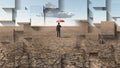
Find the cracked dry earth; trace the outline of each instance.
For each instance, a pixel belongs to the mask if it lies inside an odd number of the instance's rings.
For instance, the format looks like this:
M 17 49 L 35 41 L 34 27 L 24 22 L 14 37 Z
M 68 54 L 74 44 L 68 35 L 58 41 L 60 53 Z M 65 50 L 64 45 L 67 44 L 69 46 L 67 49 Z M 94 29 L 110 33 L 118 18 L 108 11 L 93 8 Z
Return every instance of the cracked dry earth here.
M 0 44 L 0 68 L 120 68 L 120 44 L 118 39 L 116 40 L 104 40 L 105 43 L 103 44 L 98 41 L 100 40 L 91 40 L 80 37 L 78 32 L 79 30 L 68 28 L 70 29 L 65 28 L 62 31 L 62 37 L 57 39 L 55 29 L 50 29 L 42 28 L 41 30 L 37 31 L 32 31 L 32 36 L 28 38 L 27 38 L 22 35 L 19 38 L 15 43 L 5 43 L 5 42 Z M 24 35 L 24 32 L 23 33 Z

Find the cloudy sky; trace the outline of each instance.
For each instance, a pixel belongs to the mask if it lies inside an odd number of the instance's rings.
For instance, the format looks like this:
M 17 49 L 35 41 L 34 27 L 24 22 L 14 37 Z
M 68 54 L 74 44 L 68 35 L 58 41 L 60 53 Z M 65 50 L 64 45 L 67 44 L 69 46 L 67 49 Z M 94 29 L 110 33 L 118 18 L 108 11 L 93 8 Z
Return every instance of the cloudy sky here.
M 86 10 L 87 5 L 86 2 L 88 1 L 84 0 L 64 0 L 64 5 L 63 3 L 64 7 L 64 11 L 73 13 L 75 15 L 70 19 L 86 19 L 87 17 L 87 13 L 86 15 L 87 11 L 87 8 Z M 42 6 L 49 2 L 56 6 L 58 6 L 58 0 L 22 0 L 22 7 L 27 6 L 29 7 L 27 8 L 34 7 L 31 13 L 34 12 L 40 12 L 41 11 L 42 13 Z M 120 4 L 120 0 L 111 0 L 111 15 L 114 16 L 120 16 L 120 11 L 119 13 L 120 7 L 119 9 Z M 94 19 L 95 24 L 96 22 L 100 22 L 102 20 L 106 20 L 105 11 L 95 11 L 93 8 L 92 11 L 94 14 L 93 13 Z M 91 7 L 98 6 L 103 6 L 104 8 L 105 4 L 105 0 L 91 0 L 92 4 L 91 3 Z M 117 22 L 118 24 L 120 19 L 117 19 Z M 38 6 L 39 8 L 40 9 L 37 8 Z M 36 6 L 36 9 L 35 7 Z
M 65 12 L 61 13 L 58 14 L 69 15 L 73 14 L 74 15 L 69 18 L 62 18 L 65 20 L 65 24 L 62 25 L 68 25 L 69 22 L 69 25 L 77 25 L 75 24 L 74 24 L 74 20 L 79 19 L 79 20 L 83 19 L 87 19 L 87 0 L 63 0 L 64 2 L 63 4 L 64 8 L 63 6 L 64 11 Z M 40 20 L 38 21 L 42 23 L 44 22 L 43 18 L 44 19 L 42 15 L 44 14 L 42 14 L 43 10 L 43 5 L 48 4 L 46 3 L 51 3 L 53 6 L 58 7 L 58 0 L 20 0 L 20 10 L 24 10 L 26 6 L 27 8 L 27 10 L 31 17 L 32 18 Z M 105 11 L 95 11 L 92 7 L 91 9 L 93 13 L 94 19 L 94 21 L 92 22 L 96 23 L 100 23 L 100 21 L 104 21 L 106 20 Z M 111 7 L 111 15 L 115 17 L 116 15 L 117 17 L 120 16 L 120 12 L 119 9 L 120 11 L 119 5 L 120 7 L 120 0 L 112 0 Z M 92 4 L 89 6 L 93 7 L 96 6 L 100 6 L 104 7 L 105 5 L 105 0 L 91 0 Z M 49 22 L 48 26 L 49 25 L 52 24 L 53 26 L 53 21 L 55 23 L 58 18 L 54 17 L 47 17 L 47 23 Z M 117 19 L 117 21 L 116 21 L 119 25 L 120 19 Z M 37 21 L 36 24 L 37 26 Z M 55 25 L 57 24 L 54 24 L 54 26 Z
M 87 11 L 86 6 L 86 1 L 82 0 L 85 2 L 81 3 L 83 1 L 81 0 L 75 0 L 77 1 L 69 0 L 63 0 L 64 2 L 63 6 L 64 6 L 63 8 L 64 12 L 59 12 L 58 15 L 59 17 L 57 17 L 59 18 L 55 17 L 47 17 L 46 20 L 47 25 L 49 25 L 53 26 L 57 24 L 56 21 L 58 19 L 60 19 L 59 16 L 60 17 L 66 17 L 61 19 L 63 19 L 65 20 L 65 23 L 60 25 L 65 25 L 65 26 L 69 25 L 72 26 L 77 25 L 74 20 L 77 19 L 86 19 L 86 14 L 87 16 L 86 11 L 87 13 L 86 9 Z M 39 22 L 43 23 L 44 21 L 44 19 L 42 15 L 43 13 L 43 5 L 48 4 L 46 3 L 50 3 L 56 7 L 58 7 L 58 0 L 21 0 L 20 5 L 21 3 L 20 8 L 21 10 L 25 8 L 26 7 L 27 7 L 29 12 L 31 16 L 31 18 L 37 19 L 34 21 L 33 19 L 33 22 L 35 22 L 34 25 L 39 25 L 41 24 L 37 22 Z M 32 24 L 33 26 L 33 23 Z
M 74 17 L 72 18 L 81 18 L 79 17 L 84 18 L 86 18 L 86 1 L 84 0 L 74 0 L 76 1 L 70 0 L 64 0 L 64 5 L 63 3 L 64 7 L 64 9 L 63 7 L 64 11 L 69 12 L 74 14 Z M 21 0 L 21 7 L 23 10 L 25 6 L 27 6 L 31 13 L 40 13 L 41 12 L 42 14 L 42 9 L 43 5 L 47 4 L 45 3 L 50 3 L 57 7 L 58 7 L 58 0 Z

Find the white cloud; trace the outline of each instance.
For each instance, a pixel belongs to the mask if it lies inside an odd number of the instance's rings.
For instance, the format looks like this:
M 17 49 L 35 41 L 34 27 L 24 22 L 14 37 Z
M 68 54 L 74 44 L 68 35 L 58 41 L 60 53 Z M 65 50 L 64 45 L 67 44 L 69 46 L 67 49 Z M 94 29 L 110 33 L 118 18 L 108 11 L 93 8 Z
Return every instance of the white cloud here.
M 44 7 L 46 8 L 50 8 L 48 9 L 50 10 L 46 9 L 47 10 L 46 15 L 46 17 L 51 17 L 64 18 L 72 18 L 70 17 L 74 16 L 74 14 L 70 12 L 62 11 L 59 10 L 59 8 L 55 8 L 57 7 L 50 3 L 47 3 L 47 5 L 46 3 Z M 43 14 L 42 13 L 42 15 L 43 15 Z
M 74 14 L 70 12 L 61 11 L 60 13 L 59 11 L 57 17 L 60 18 L 72 18 L 70 17 L 74 16 Z

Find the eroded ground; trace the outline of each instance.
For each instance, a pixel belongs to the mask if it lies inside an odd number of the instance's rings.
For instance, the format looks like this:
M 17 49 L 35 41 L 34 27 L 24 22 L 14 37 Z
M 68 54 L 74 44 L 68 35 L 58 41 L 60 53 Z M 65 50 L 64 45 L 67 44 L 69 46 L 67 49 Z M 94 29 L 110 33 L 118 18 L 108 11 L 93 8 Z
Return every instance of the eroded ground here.
M 83 36 L 80 36 L 79 29 L 79 27 L 75 28 L 71 27 L 67 28 L 63 27 L 62 30 L 62 36 L 61 38 L 57 38 L 56 36 L 56 32 L 54 27 L 50 28 L 46 28 L 40 27 L 42 28 L 32 28 L 25 30 L 27 29 L 18 29 L 16 28 L 13 32 L 13 33 L 6 32 L 5 37 L 6 39 L 1 42 L 0 45 L 0 68 L 120 68 L 120 41 L 118 38 L 112 39 L 101 39 L 95 40 L 87 39 Z M 13 35 L 11 40 L 8 39 L 12 37 L 9 37 L 10 34 Z M 13 29 L 6 28 L 6 30 L 8 29 L 12 31 Z M 5 33 L 5 31 L 1 31 L 1 33 Z

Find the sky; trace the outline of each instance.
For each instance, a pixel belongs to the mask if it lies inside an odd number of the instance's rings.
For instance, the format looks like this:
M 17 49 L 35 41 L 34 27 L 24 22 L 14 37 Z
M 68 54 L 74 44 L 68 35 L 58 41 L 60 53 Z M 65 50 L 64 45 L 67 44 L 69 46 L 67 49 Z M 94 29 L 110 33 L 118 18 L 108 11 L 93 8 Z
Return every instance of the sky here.
M 87 17 L 87 8 L 86 10 L 87 5 L 86 2 L 88 1 L 84 0 L 64 0 L 64 5 L 63 3 L 64 7 L 64 10 L 68 12 L 71 12 L 75 15 L 71 18 L 80 19 L 86 19 Z M 58 2 L 57 1 L 59 0 L 22 0 L 22 7 L 26 6 L 24 5 L 29 6 L 37 6 L 41 9 L 39 10 L 42 11 L 41 5 L 42 7 L 45 3 L 49 2 L 57 6 L 58 6 Z M 120 11 L 119 5 L 120 7 L 120 0 L 111 0 L 111 15 L 114 16 L 120 16 L 120 12 L 119 9 Z M 94 18 L 94 22 L 100 22 L 101 20 L 105 20 L 105 11 L 95 11 L 93 8 L 92 10 L 94 14 L 93 13 Z M 92 4 L 90 5 L 94 7 L 95 6 L 105 6 L 105 0 L 91 0 Z M 40 11 L 37 9 L 38 8 L 34 9 L 34 13 L 36 11 Z M 120 19 L 116 19 L 119 21 Z
M 76 1 L 70 0 L 64 0 L 64 5 L 63 3 L 64 7 L 64 9 L 63 7 L 64 11 L 75 13 L 74 14 L 75 16 L 74 17 L 78 18 L 82 17 L 80 18 L 84 18 L 82 19 L 86 18 L 86 1 L 84 0 L 74 0 Z M 32 8 L 34 10 L 31 10 L 31 13 L 40 12 L 41 11 L 42 13 L 42 6 L 49 2 L 58 7 L 58 0 L 35 0 L 37 1 L 33 0 L 22 0 L 22 4 L 20 5 L 23 7 L 21 7 L 23 10 L 26 5 L 30 10 Z M 69 3 L 68 4 L 68 2 L 69 2 Z M 82 16 L 80 16 L 80 15 L 81 15 Z
M 63 18 L 67 21 L 65 22 L 73 22 L 73 20 L 80 20 L 84 19 L 83 20 L 87 19 L 87 7 L 86 9 L 87 5 L 87 0 L 64 0 L 63 6 L 65 7 L 63 8 L 65 12 L 69 12 L 74 14 L 75 15 L 70 18 Z M 58 0 L 22 0 L 18 3 L 20 3 L 20 10 L 24 10 L 26 6 L 28 10 L 28 11 L 32 18 L 33 18 L 32 16 L 40 17 L 43 22 L 43 17 L 39 14 L 42 14 L 43 10 L 41 9 L 43 9 L 43 5 L 44 5 L 49 2 L 55 6 L 58 7 Z M 100 23 L 100 21 L 105 21 L 106 19 L 105 11 L 97 11 L 92 8 L 93 7 L 97 6 L 100 7 L 104 7 L 105 5 L 105 0 L 91 0 L 92 4 L 90 4 L 91 10 L 92 10 L 94 19 L 92 20 L 94 20 L 93 23 Z M 112 1 L 111 4 L 111 15 L 115 17 L 117 16 L 118 17 L 120 16 L 120 12 L 119 9 L 120 11 L 119 5 L 120 7 L 120 0 L 110 0 Z M 56 20 L 60 18 L 48 17 L 47 16 L 48 23 L 49 21 L 53 22 L 55 21 L 51 21 L 53 20 L 51 19 Z M 120 26 L 120 19 L 117 19 L 116 21 Z M 36 15 L 40 15 L 41 16 L 36 16 Z M 72 23 L 71 24 L 72 26 Z
M 87 11 L 86 6 L 86 1 L 84 0 L 74 0 L 76 1 L 70 0 L 64 0 L 64 2 L 63 7 L 64 5 L 63 10 L 66 12 L 72 13 L 75 15 L 70 18 L 64 18 L 65 22 L 63 25 L 67 26 L 69 22 L 70 27 L 71 26 L 77 25 L 74 20 L 79 19 L 86 19 L 87 16 L 86 11 L 87 13 L 86 9 Z M 56 6 L 57 8 L 58 6 L 58 0 L 21 0 L 21 5 L 20 9 L 25 9 L 23 8 L 27 7 L 30 14 L 31 14 L 31 18 L 38 19 L 39 18 L 35 17 L 35 15 L 38 15 L 42 13 L 43 11 L 43 5 L 44 5 L 49 2 Z M 52 24 L 50 25 L 54 25 L 53 26 L 57 24 L 53 24 L 51 23 L 49 22 L 54 22 L 55 23 L 57 19 L 58 19 L 60 18 L 56 18 L 52 17 L 53 18 L 47 17 L 46 20 L 48 21 L 45 21 L 50 23 L 50 24 L 46 24 L 48 25 Z M 41 17 L 39 19 L 42 20 L 38 22 L 40 22 L 43 23 L 44 22 L 43 17 L 39 16 Z M 34 21 L 36 22 L 37 23 L 36 21 L 39 21 L 38 20 Z M 35 25 L 37 25 L 36 23 Z M 81 3 L 82 2 L 84 3 Z

